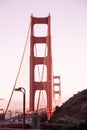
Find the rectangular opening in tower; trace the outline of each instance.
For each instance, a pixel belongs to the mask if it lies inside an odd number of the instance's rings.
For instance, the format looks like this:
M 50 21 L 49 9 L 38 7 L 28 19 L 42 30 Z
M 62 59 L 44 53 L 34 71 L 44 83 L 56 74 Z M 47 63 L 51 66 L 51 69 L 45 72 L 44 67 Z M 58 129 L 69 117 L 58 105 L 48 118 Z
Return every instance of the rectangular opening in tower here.
M 47 80 L 47 66 L 43 64 L 37 64 L 39 65 L 35 65 L 35 69 L 34 70 L 35 72 L 34 75 L 35 73 L 34 77 L 34 81 L 39 82 L 46 82 Z
M 54 78 L 54 83 L 60 83 L 60 79 L 58 78 Z
M 48 53 L 47 45 L 48 44 L 44 43 L 39 44 L 41 43 L 36 43 L 34 46 L 34 56 L 37 57 L 46 57 Z
M 57 91 L 58 92 L 59 90 L 59 86 L 57 85 L 54 86 L 54 91 L 56 92 Z
M 57 101 L 59 98 L 59 94 L 55 94 L 55 100 Z
M 42 37 L 47 36 L 47 30 L 48 32 L 47 25 L 48 24 L 35 24 L 34 27 L 34 36 L 38 37 Z
M 41 90 L 40 92 L 40 90 L 36 90 L 35 95 L 35 103 L 34 101 L 35 107 L 35 111 L 37 109 L 37 105 L 39 105 L 38 107 L 40 108 L 38 109 L 45 108 L 46 110 L 47 106 L 47 95 L 45 90 Z M 40 95 L 40 100 L 39 97 L 39 93 Z M 39 102 L 39 104 L 37 103 Z M 38 100 L 39 98 L 39 101 Z

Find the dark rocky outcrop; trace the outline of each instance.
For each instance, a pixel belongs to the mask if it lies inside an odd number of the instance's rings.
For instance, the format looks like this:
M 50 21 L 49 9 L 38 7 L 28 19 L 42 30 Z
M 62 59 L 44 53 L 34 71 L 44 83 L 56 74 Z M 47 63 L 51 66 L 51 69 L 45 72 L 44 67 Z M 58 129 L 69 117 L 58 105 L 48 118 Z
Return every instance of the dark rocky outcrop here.
M 87 89 L 86 89 L 82 91 L 77 93 L 78 94 L 73 94 L 75 95 L 68 100 L 61 106 L 60 107 L 56 106 L 55 110 L 52 117 L 51 118 L 49 122 L 52 123 L 56 123 L 60 124 L 67 125 L 67 126 L 74 125 L 72 126 L 77 128 L 75 129 L 80 129 L 78 130 L 83 129 L 83 130 L 87 129 Z M 66 128 L 69 129 L 68 127 Z

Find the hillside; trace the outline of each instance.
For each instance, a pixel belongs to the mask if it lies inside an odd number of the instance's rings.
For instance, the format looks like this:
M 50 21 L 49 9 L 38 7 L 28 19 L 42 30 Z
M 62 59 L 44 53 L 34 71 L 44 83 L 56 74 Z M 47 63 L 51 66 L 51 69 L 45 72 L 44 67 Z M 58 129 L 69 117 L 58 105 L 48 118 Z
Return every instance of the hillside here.
M 62 106 L 58 107 L 58 106 L 56 107 L 52 117 L 51 116 L 50 122 L 53 123 L 57 123 L 70 124 L 74 124 L 79 126 L 81 124 L 87 123 L 87 89 L 86 89 L 82 91 L 77 93 L 76 95 L 75 93 L 73 97 L 72 97 L 63 104 Z

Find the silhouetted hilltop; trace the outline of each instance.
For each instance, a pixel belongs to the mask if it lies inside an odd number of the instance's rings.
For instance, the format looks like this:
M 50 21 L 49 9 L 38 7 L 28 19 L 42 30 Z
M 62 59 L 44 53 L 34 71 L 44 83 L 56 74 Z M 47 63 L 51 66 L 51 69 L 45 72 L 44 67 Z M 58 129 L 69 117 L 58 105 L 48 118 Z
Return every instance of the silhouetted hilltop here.
M 83 126 L 81 125 L 85 126 L 85 124 L 87 129 L 87 89 L 86 89 L 82 91 L 77 93 L 78 94 L 73 94 L 75 95 L 68 100 L 61 106 L 60 107 L 56 106 L 55 110 L 52 117 L 51 118 L 49 122 L 54 123 L 63 123 L 63 125 L 66 124 L 71 124 L 81 127 L 79 126 Z

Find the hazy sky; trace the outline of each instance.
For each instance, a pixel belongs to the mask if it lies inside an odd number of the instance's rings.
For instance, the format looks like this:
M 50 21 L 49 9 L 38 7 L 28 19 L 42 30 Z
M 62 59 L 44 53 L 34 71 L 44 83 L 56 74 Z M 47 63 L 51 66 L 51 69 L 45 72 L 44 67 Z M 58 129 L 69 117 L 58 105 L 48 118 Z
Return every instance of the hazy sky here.
M 68 96 L 67 97 L 71 96 L 79 91 L 87 88 L 87 0 L 0 0 L 0 98 L 3 98 L 8 99 L 11 93 L 15 80 L 18 70 L 23 50 L 26 38 L 29 25 L 30 19 L 32 12 L 34 16 L 39 17 L 37 16 L 46 17 L 50 12 L 51 18 L 51 31 L 53 62 L 53 69 L 54 75 L 61 75 L 61 81 L 62 97 Z

